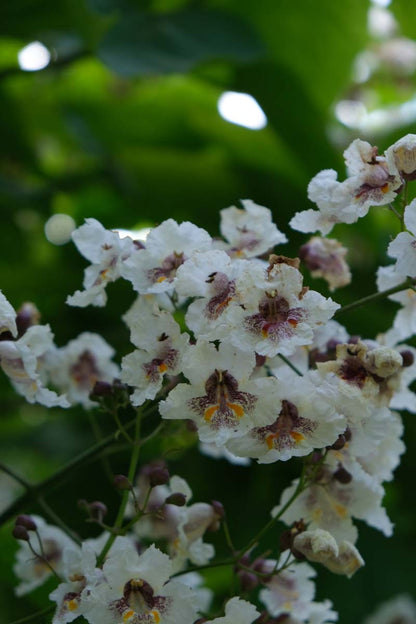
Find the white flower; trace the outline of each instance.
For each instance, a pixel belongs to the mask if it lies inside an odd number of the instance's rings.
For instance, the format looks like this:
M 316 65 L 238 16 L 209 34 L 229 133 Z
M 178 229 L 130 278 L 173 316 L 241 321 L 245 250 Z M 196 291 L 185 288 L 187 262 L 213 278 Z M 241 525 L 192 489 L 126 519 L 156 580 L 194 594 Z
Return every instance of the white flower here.
M 346 424 L 344 417 L 337 413 L 331 404 L 327 401 L 328 389 L 325 384 L 317 387 L 306 374 L 301 378 L 289 369 L 279 370 L 275 393 L 276 409 L 274 422 L 269 425 L 253 428 L 243 437 L 230 440 L 227 444 L 227 448 L 234 454 L 238 456 L 246 456 L 258 458 L 259 463 L 268 463 L 280 460 L 286 461 L 293 456 L 304 456 L 316 449 L 331 445 L 345 428 Z
M 17 337 L 16 314 L 15 310 L 0 290 L 0 335 L 5 332 L 10 332 L 15 339 Z
M 309 344 L 313 341 L 314 330 L 328 321 L 339 306 L 330 299 L 327 299 L 315 291 L 303 287 L 301 274 L 296 267 L 297 262 L 271 255 L 271 262 L 266 271 L 258 264 L 251 264 L 248 270 L 244 270 L 237 280 L 237 289 L 240 295 L 241 306 L 232 306 L 225 314 L 225 319 L 229 326 L 229 335 L 223 338 L 242 350 L 251 351 L 270 357 L 280 353 L 286 356 L 294 353 L 297 347 Z
M 342 478 L 337 469 L 331 469 L 324 464 L 321 469 L 318 479 L 299 495 L 282 516 L 282 521 L 289 525 L 301 518 L 307 523 L 309 530 L 320 528 L 331 533 L 338 543 L 344 540 L 354 544 L 357 538 L 357 530 L 352 521 L 352 517 L 364 520 L 371 526 L 380 530 L 387 536 L 392 535 L 392 526 L 381 503 L 384 493 L 383 488 L 361 469 L 352 466 L 352 472 L 348 481 Z M 272 510 L 272 517 L 276 516 L 293 494 L 298 484 L 297 480 L 289 487 L 284 490 L 279 505 Z
M 48 325 L 33 325 L 17 340 L 6 340 L 0 341 L 0 366 L 9 378 L 17 392 L 23 396 L 30 403 L 39 403 L 48 407 L 59 406 L 69 408 L 70 404 L 64 395 L 59 395 L 45 386 L 45 379 L 46 369 L 44 365 L 45 356 L 55 348 L 53 341 L 53 335 Z
M 308 618 L 315 593 L 315 584 L 311 579 L 317 575 L 314 569 L 306 563 L 295 563 L 276 574 L 272 576 L 270 581 L 265 582 L 266 588 L 262 589 L 259 594 L 259 598 L 265 605 L 271 616 L 276 617 L 283 614 L 289 614 L 292 618 L 297 618 L 303 621 Z M 276 566 L 276 562 L 272 560 L 266 560 L 264 567 L 265 572 L 270 571 L 271 573 Z M 287 555 L 284 553 L 280 558 L 277 567 L 281 566 L 286 563 Z
M 192 624 L 197 616 L 195 595 L 190 587 L 176 580 L 169 580 L 172 570 L 171 562 L 168 557 L 152 545 L 140 556 L 127 538 L 118 537 L 103 567 L 104 582 L 90 588 L 84 599 L 85 605 L 84 615 L 91 624 L 117 624 L 121 623 L 142 624 L 163 622 L 165 624 Z
M 181 334 L 180 328 L 168 311 L 160 310 L 152 296 L 140 296 L 124 318 L 131 330 L 131 341 L 140 348 L 129 354 L 123 358 L 121 380 L 135 388 L 134 392 L 131 398 L 133 405 L 140 405 L 147 399 L 153 399 L 161 388 L 165 374 L 175 375 L 180 373 L 183 355 L 188 344 L 189 338 L 188 334 Z
M 393 322 L 393 327 L 384 334 L 384 342 L 388 345 L 394 345 L 403 341 L 416 334 L 416 292 L 414 288 L 408 288 L 388 296 L 390 300 L 400 303 L 402 307 L 397 313 Z M 406 281 L 406 276 L 395 272 L 394 266 L 389 266 L 385 267 L 380 267 L 377 273 L 377 284 L 379 292 L 387 289 L 392 288 Z
M 405 208 L 404 215 L 404 224 L 409 232 L 400 232 L 396 237 L 389 245 L 387 251 L 389 256 L 396 259 L 395 271 L 400 274 L 411 277 L 416 277 L 416 198 Z
M 209 621 L 213 624 L 253 624 L 254 620 L 260 615 L 256 608 L 250 603 L 238 597 L 233 597 L 226 602 L 225 609 L 225 616 L 216 618 Z
M 308 187 L 308 197 L 318 205 L 318 211 L 312 209 L 296 213 L 289 225 L 294 229 L 303 232 L 313 232 L 319 229 L 323 235 L 328 234 L 336 223 L 354 223 L 361 217 L 366 215 L 370 206 L 386 205 L 395 199 L 402 183 L 401 179 L 396 169 L 391 167 L 385 158 L 377 155 L 377 148 L 373 147 L 367 142 L 357 139 L 344 151 L 344 156 L 349 173 L 349 177 L 342 183 L 337 181 L 337 173 L 333 170 L 324 170 L 320 172 L 313 178 Z
M 230 253 L 242 257 L 248 258 L 262 255 L 272 248 L 276 245 L 287 242 L 287 238 L 276 226 L 272 221 L 272 214 L 269 209 L 256 204 L 251 200 L 241 200 L 244 210 L 239 209 L 234 206 L 221 210 L 220 213 L 221 217 L 220 228 L 221 233 L 231 246 Z
M 53 624 L 65 624 L 72 621 L 83 614 L 83 597 L 85 594 L 84 590 L 89 591 L 86 587 L 102 582 L 102 571 L 95 567 L 97 553 L 87 541 L 82 544 L 82 550 L 69 547 L 63 551 L 63 555 L 62 576 L 67 580 L 59 585 L 48 597 L 57 603 L 57 608 L 53 620 Z
M 71 403 L 81 403 L 86 409 L 98 405 L 88 398 L 98 380 L 110 383 L 120 374 L 118 366 L 111 361 L 115 351 L 100 335 L 89 332 L 84 332 L 75 339 L 71 341 L 64 347 L 51 351 L 48 355 L 46 362 L 46 368 L 53 384 L 66 393 Z
M 67 298 L 67 304 L 74 306 L 84 307 L 90 304 L 101 307 L 105 305 L 107 300 L 105 289 L 108 283 L 115 281 L 120 277 L 120 270 L 123 263 L 135 249 L 134 241 L 128 237 L 121 238 L 117 232 L 105 229 L 98 221 L 92 218 L 88 218 L 85 223 L 72 233 L 72 238 L 80 253 L 92 264 L 85 270 L 83 283 L 84 291 L 77 291 Z
M 351 283 L 351 274 L 345 259 L 348 250 L 340 244 L 337 240 L 318 237 L 312 237 L 308 242 L 300 248 L 299 255 L 311 272 L 312 277 L 321 277 L 327 281 L 331 291 Z
M 66 548 L 77 549 L 76 545 L 62 530 L 55 526 L 47 524 L 41 517 L 34 515 L 31 517 L 35 523 L 37 528 L 36 532 L 29 531 L 30 543 L 35 551 L 40 556 L 35 556 L 29 546 L 28 542 L 24 541 L 19 542 L 20 546 L 16 556 L 17 560 L 13 568 L 14 572 L 21 582 L 15 590 L 17 596 L 23 595 L 42 585 L 53 573 L 51 569 L 52 567 L 58 575 L 64 572 L 63 553 Z
M 158 293 L 166 292 L 171 295 L 175 287 L 177 270 L 194 251 L 208 251 L 212 246 L 212 239 L 206 231 L 189 222 L 178 223 L 172 219 L 169 219 L 150 231 L 146 241 L 146 248 L 138 251 L 129 258 L 124 264 L 122 270 L 123 277 L 131 282 L 135 290 L 141 294 Z
M 401 138 L 386 150 L 385 155 L 391 169 L 396 169 L 404 180 L 409 181 L 415 179 L 416 169 L 416 134 L 408 134 Z
M 171 391 L 166 400 L 159 403 L 159 410 L 163 418 L 174 419 L 190 418 L 197 424 L 200 440 L 204 442 L 214 442 L 220 446 L 233 437 L 243 436 L 251 427 L 271 424 L 275 417 L 275 409 L 274 392 L 276 380 L 272 378 L 248 380 L 255 364 L 254 353 L 248 354 L 227 344 L 221 343 L 217 351 L 216 346 L 201 339 L 194 346 L 190 346 L 184 360 L 183 371 L 191 384 L 179 384 Z
M 394 597 L 381 604 L 377 609 L 375 613 L 365 619 L 363 624 L 414 624 L 416 621 L 416 604 L 412 597 L 405 594 Z
M 198 336 L 210 339 L 215 339 L 221 335 L 221 330 L 226 333 L 228 329 L 224 315 L 225 311 L 232 306 L 239 305 L 239 295 L 236 289 L 236 280 L 244 268 L 249 266 L 249 260 L 232 260 L 228 254 L 221 250 L 214 249 L 208 252 L 196 252 L 178 269 L 177 274 L 176 290 L 179 295 L 185 297 L 201 297 L 189 305 L 186 314 L 185 319 L 188 327 Z

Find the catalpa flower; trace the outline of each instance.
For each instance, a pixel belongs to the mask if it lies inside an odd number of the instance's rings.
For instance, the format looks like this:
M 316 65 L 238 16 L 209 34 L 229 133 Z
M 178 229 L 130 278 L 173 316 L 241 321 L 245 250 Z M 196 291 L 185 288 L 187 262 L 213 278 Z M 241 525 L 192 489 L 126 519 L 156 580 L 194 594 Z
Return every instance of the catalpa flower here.
M 249 260 L 232 260 L 228 254 L 221 250 L 214 249 L 208 252 L 194 252 L 186 262 L 177 269 L 176 292 L 183 297 L 200 297 L 188 306 L 185 318 L 188 327 L 193 331 L 195 335 L 209 339 L 217 339 L 228 332 L 228 327 L 224 313 L 232 306 L 239 305 L 239 294 L 236 288 L 236 278 L 241 275 L 244 268 L 249 266 Z
M 88 594 L 84 591 L 85 610 L 84 615 L 90 624 L 160 624 L 178 624 L 193 624 L 197 616 L 195 595 L 191 588 L 177 580 L 169 580 L 172 572 L 170 558 L 152 545 L 140 556 L 127 538 L 118 537 L 103 567 L 104 582 L 89 588 Z
M 22 336 L 16 340 L 0 340 L 0 366 L 9 378 L 16 391 L 30 403 L 38 403 L 50 407 L 57 406 L 69 408 L 70 404 L 64 395 L 59 395 L 46 387 L 46 368 L 44 364 L 46 355 L 56 348 L 53 342 L 53 335 L 48 325 L 35 325 L 28 328 Z
M 75 339 L 71 341 L 64 347 L 52 351 L 47 355 L 46 368 L 53 384 L 66 393 L 72 404 L 80 403 L 88 409 L 98 404 L 88 399 L 97 381 L 112 382 L 120 373 L 118 366 L 111 361 L 115 351 L 100 335 L 89 332 L 84 332 Z
M 105 289 L 108 283 L 115 281 L 119 278 L 122 265 L 136 248 L 132 239 L 128 237 L 121 238 L 117 232 L 105 229 L 98 221 L 92 218 L 87 218 L 85 224 L 81 226 L 72 233 L 72 238 L 80 253 L 92 263 L 85 271 L 83 285 L 85 290 L 76 292 L 67 298 L 68 305 L 84 307 L 90 304 L 101 307 L 105 305 L 107 300 Z
M 226 602 L 225 609 L 225 616 L 219 617 L 209 621 L 213 624 L 253 624 L 257 617 L 260 615 L 256 608 L 250 603 L 238 597 L 233 597 Z
M 416 198 L 405 208 L 404 215 L 404 223 L 408 231 L 399 233 L 396 237 L 389 245 L 387 251 L 389 256 L 396 259 L 395 271 L 401 275 L 412 277 L 416 277 Z
M 258 458 L 259 463 L 268 463 L 280 460 L 286 460 L 293 456 L 304 456 L 316 449 L 331 445 L 345 428 L 346 424 L 344 417 L 337 413 L 327 398 L 329 388 L 323 386 L 316 386 L 306 374 L 300 381 L 298 376 L 289 369 L 282 369 L 278 375 L 275 393 L 276 407 L 276 417 L 273 423 L 262 427 L 253 427 L 245 436 L 231 440 L 227 443 L 227 447 L 234 455 Z
M 269 209 L 256 204 L 251 200 L 241 200 L 244 209 L 239 209 L 234 206 L 224 209 L 220 211 L 220 229 L 221 233 L 231 247 L 227 250 L 231 255 L 236 256 L 250 258 L 264 254 L 276 245 L 288 242 L 287 238 L 276 226 L 272 221 L 272 215 Z
M 83 599 L 84 591 L 88 586 L 95 585 L 103 580 L 102 571 L 95 567 L 97 553 L 89 543 L 83 542 L 82 549 L 71 547 L 67 547 L 63 552 L 62 576 L 66 580 L 59 584 L 57 588 L 49 595 L 50 600 L 56 602 L 57 608 L 53 620 L 53 624 L 67 624 L 83 614 Z
M 410 181 L 416 179 L 416 134 L 408 134 L 401 138 L 386 150 L 385 155 L 391 169 L 396 169 L 399 173 L 402 179 L 406 181 Z
M 125 262 L 122 268 L 122 276 L 131 282 L 135 290 L 140 294 L 161 293 L 166 292 L 170 295 L 173 291 L 176 283 L 176 273 L 179 267 L 191 256 L 194 251 L 209 251 L 212 247 L 212 239 L 206 231 L 189 222 L 178 223 L 172 219 L 168 219 L 158 226 L 151 230 L 146 239 L 146 248 L 138 251 Z
M 59 528 L 55 526 L 47 524 L 40 516 L 30 516 L 36 525 L 36 533 L 30 531 L 31 542 L 32 546 L 39 556 L 35 556 L 33 552 L 30 548 L 27 541 L 19 541 L 20 547 L 16 555 L 16 562 L 13 568 L 15 574 L 21 582 L 15 590 L 17 596 L 23 595 L 42 585 L 53 574 L 52 569 L 58 574 L 64 573 L 64 567 L 63 554 L 66 548 L 75 549 L 77 548 L 73 541 Z
M 345 259 L 348 250 L 337 241 L 338 240 L 318 237 L 312 237 L 308 242 L 300 248 L 299 256 L 311 273 L 312 277 L 321 277 L 327 281 L 331 291 L 351 283 L 351 274 Z
M 189 341 L 189 334 L 181 334 L 180 328 L 168 311 L 160 309 L 151 296 L 140 296 L 124 318 L 130 328 L 132 341 L 139 349 L 125 356 L 122 361 L 122 368 L 121 379 L 135 389 L 131 399 L 133 405 L 141 405 L 147 399 L 153 399 L 161 388 L 165 374 L 174 375 L 179 374 L 184 353 Z
M 330 532 L 339 544 L 344 540 L 354 544 L 359 533 L 352 522 L 352 516 L 362 520 L 371 526 L 380 530 L 387 536 L 392 535 L 392 526 L 381 503 L 384 493 L 384 489 L 362 470 L 352 468 L 353 471 L 346 480 L 344 471 L 340 472 L 338 467 L 334 470 L 324 464 L 318 474 L 316 482 L 303 491 L 282 515 L 282 521 L 290 525 L 302 518 L 310 531 L 319 528 Z M 281 497 L 280 504 L 272 510 L 272 516 L 276 516 L 294 493 L 299 481 L 295 480 L 292 485 L 285 489 Z
M 337 173 L 333 170 L 324 170 L 318 173 L 311 181 L 308 187 L 308 198 L 318 205 L 318 211 L 312 209 L 296 213 L 289 224 L 293 229 L 303 232 L 313 232 L 319 229 L 324 236 L 330 232 L 335 224 L 340 223 L 350 224 L 355 222 L 361 217 L 365 216 L 371 206 L 387 205 L 394 200 L 402 185 L 402 181 L 396 169 L 391 166 L 384 157 L 378 155 L 376 147 L 372 147 L 368 142 L 357 139 L 344 151 L 344 157 L 350 176 L 343 182 L 337 182 Z
M 408 339 L 416 333 L 416 292 L 415 288 L 408 288 L 393 294 L 388 296 L 388 298 L 401 304 L 401 308 L 397 313 L 393 322 L 393 327 L 384 334 L 383 341 L 388 345 L 394 345 Z M 379 292 L 397 286 L 406 281 L 406 276 L 395 272 L 394 266 L 388 266 L 386 267 L 380 267 L 377 273 L 377 285 Z
M 254 426 L 264 426 L 272 423 L 275 418 L 275 391 L 277 382 L 274 378 L 249 379 L 255 364 L 255 353 L 249 354 L 224 343 L 220 344 L 217 351 L 216 346 L 201 339 L 194 346 L 190 346 L 183 362 L 183 373 L 189 380 L 189 384 L 181 383 L 173 389 L 166 400 L 159 403 L 159 410 L 163 418 L 172 419 L 192 419 L 198 428 L 198 433 L 201 441 L 214 443 L 221 445 L 231 438 L 243 436 Z
M 249 266 L 236 281 L 236 287 L 240 297 L 241 306 L 233 306 L 226 312 L 225 319 L 229 326 L 229 336 L 224 338 L 240 349 L 247 351 L 254 351 L 260 355 L 272 357 L 279 353 L 286 356 L 294 353 L 297 347 L 312 343 L 315 329 L 327 322 L 338 308 L 338 304 L 314 291 L 303 287 L 303 278 L 297 267 L 298 261 L 271 255 L 269 267 L 265 270 L 257 263 Z
M 259 596 L 260 600 L 266 607 L 271 616 L 275 618 L 285 615 L 297 621 L 306 621 L 313 609 L 313 599 L 315 595 L 315 584 L 311 579 L 315 577 L 316 573 L 313 568 L 306 563 L 296 563 L 292 560 L 293 565 L 290 565 L 264 582 L 265 588 L 260 591 Z M 287 556 L 284 552 L 277 563 L 275 560 L 265 560 L 261 569 L 264 574 L 271 573 L 280 566 L 287 565 Z

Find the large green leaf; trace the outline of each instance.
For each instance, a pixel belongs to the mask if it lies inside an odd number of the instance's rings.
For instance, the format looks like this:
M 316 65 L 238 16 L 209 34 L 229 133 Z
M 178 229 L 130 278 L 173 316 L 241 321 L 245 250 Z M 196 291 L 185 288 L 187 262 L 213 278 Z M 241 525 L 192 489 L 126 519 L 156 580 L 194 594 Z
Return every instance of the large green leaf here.
M 98 55 L 111 69 L 123 76 L 162 74 L 180 72 L 186 72 L 200 62 L 218 58 L 224 58 L 241 61 L 248 61 L 261 54 L 262 48 L 257 38 L 246 23 L 230 14 L 196 9 L 170 14 L 155 14 L 140 12 L 128 12 L 107 33 L 98 49 Z

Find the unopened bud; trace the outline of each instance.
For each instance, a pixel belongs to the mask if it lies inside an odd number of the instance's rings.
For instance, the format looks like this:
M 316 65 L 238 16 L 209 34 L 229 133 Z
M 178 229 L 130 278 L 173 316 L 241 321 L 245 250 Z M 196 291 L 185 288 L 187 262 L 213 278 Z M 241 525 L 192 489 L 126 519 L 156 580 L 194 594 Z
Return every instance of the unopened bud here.
M 279 543 L 279 552 L 283 552 L 291 548 L 292 540 L 292 535 L 290 529 L 286 529 L 280 536 Z
M 101 522 L 103 518 L 104 518 L 108 511 L 106 505 L 100 501 L 95 501 L 89 504 L 89 511 L 92 518 L 96 519 L 100 522 Z
M 219 519 L 223 519 L 225 516 L 225 511 L 224 507 L 221 502 L 215 500 L 211 501 L 211 502 L 214 512 L 218 518 Z
M 352 476 L 344 467 L 340 466 L 334 474 L 333 472 L 333 478 L 337 480 L 339 483 L 346 484 L 350 483 L 352 480 Z
M 148 476 L 149 480 L 150 487 L 155 487 L 160 485 L 164 485 L 168 483 L 170 478 L 169 472 L 166 467 L 155 467 L 150 471 Z
M 165 499 L 165 503 L 181 507 L 185 505 L 186 503 L 186 496 L 182 493 L 177 492 L 170 495 Z
M 403 362 L 402 365 L 404 367 L 410 367 L 414 362 L 414 355 L 410 350 L 406 350 L 399 353 L 402 357 Z
M 36 531 L 37 527 L 37 526 L 33 519 L 28 515 L 20 515 L 16 518 L 15 525 L 19 525 L 23 526 L 26 530 L 31 531 Z
M 238 575 L 241 584 L 241 588 L 243 592 L 249 592 L 253 590 L 257 587 L 259 583 L 258 578 L 255 574 L 246 570 L 239 570 Z
M 113 483 L 116 488 L 117 489 L 122 491 L 127 490 L 131 490 L 133 486 L 132 485 L 128 478 L 124 475 L 119 474 L 114 476 Z
M 22 525 L 16 525 L 13 529 L 12 534 L 16 539 L 24 541 L 29 541 L 30 539 L 29 534 L 26 528 Z
M 40 315 L 39 311 L 34 304 L 30 302 L 25 302 L 17 312 L 16 319 L 16 324 L 18 331 L 18 336 L 22 337 L 29 327 L 39 324 L 40 319 Z
M 340 450 L 345 446 L 346 440 L 344 434 L 340 434 L 333 444 L 329 446 L 325 447 L 329 450 Z
M 112 386 L 110 383 L 103 381 L 96 381 L 90 396 L 92 397 L 90 398 L 100 398 L 110 396 L 112 393 Z

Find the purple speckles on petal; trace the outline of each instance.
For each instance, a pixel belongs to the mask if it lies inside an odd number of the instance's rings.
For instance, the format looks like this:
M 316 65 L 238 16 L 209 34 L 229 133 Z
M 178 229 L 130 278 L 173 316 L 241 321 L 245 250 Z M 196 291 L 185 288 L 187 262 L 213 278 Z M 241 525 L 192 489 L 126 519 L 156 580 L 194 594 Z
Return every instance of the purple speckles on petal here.
M 282 408 L 276 421 L 270 425 L 253 429 L 251 433 L 252 436 L 267 444 L 268 448 L 280 450 L 284 448 L 293 448 L 302 441 L 315 430 L 317 424 L 310 420 L 300 416 L 297 407 L 289 401 L 283 399 L 282 404 Z
M 299 322 L 303 320 L 305 314 L 305 310 L 301 308 L 290 308 L 286 299 L 278 295 L 269 295 L 267 292 L 266 295 L 259 304 L 259 312 L 246 318 L 244 324 L 246 329 L 251 333 L 256 334 L 269 339 L 275 342 L 293 335 L 295 329 Z
M 208 302 L 205 308 L 205 315 L 211 320 L 216 320 L 221 315 L 235 295 L 235 280 L 229 280 L 225 274 L 220 272 L 215 272 L 209 276 L 207 282 L 211 283 L 215 294 Z
M 228 427 L 234 427 L 245 413 L 252 411 L 258 398 L 250 393 L 242 392 L 238 389 L 238 381 L 227 371 L 220 371 L 216 370 L 208 379 L 205 385 L 206 395 L 200 397 L 196 397 L 188 401 L 189 408 L 197 414 L 203 417 L 205 421 L 215 428 L 223 426 Z
M 159 283 L 167 280 L 171 283 L 175 277 L 177 269 L 184 263 L 185 259 L 183 252 L 179 253 L 174 252 L 166 257 L 163 261 L 160 267 L 156 267 L 148 271 L 148 279 L 153 283 Z

